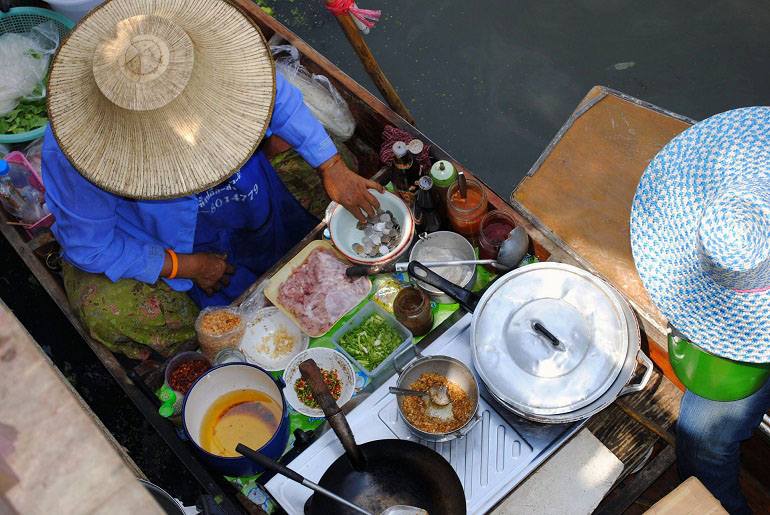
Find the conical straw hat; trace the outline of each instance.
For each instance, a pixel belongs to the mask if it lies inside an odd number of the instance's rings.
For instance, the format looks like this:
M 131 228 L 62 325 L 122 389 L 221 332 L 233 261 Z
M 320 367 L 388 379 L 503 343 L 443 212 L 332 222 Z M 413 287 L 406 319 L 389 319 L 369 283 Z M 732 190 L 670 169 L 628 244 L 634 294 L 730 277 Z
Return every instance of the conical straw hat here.
M 48 89 L 48 110 L 53 132 L 66 157 L 85 178 L 106 191 L 137 199 L 157 199 L 179 197 L 204 190 L 228 178 L 249 158 L 264 135 L 271 116 L 275 93 L 274 65 L 266 42 L 256 25 L 227 0 L 110 0 L 87 15 L 63 42 L 52 63 Z

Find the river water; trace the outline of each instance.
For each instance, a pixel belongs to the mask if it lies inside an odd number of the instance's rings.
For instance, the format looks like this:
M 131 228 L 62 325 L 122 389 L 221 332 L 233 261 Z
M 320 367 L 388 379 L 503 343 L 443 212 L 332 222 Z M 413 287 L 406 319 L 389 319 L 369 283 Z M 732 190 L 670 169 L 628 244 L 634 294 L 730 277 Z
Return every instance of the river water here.
M 742 0 L 679 1 L 649 0 L 585 0 L 557 1 L 487 0 L 479 3 L 454 0 L 359 0 L 359 7 L 382 9 L 382 18 L 365 38 L 375 56 L 422 131 L 506 199 L 590 88 L 595 85 L 606 86 L 698 120 L 732 108 L 770 104 L 770 12 L 767 2 Z M 266 0 L 279 20 L 371 92 L 378 94 L 331 14 L 326 11 L 321 0 Z

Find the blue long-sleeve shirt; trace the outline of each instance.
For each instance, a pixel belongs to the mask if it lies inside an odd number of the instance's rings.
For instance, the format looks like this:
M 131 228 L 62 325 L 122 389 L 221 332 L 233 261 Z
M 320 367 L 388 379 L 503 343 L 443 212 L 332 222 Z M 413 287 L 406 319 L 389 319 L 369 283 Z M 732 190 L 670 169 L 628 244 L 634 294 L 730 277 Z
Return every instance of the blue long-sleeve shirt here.
M 56 218 L 52 231 L 61 245 L 65 259 L 81 269 L 93 273 L 103 273 L 113 281 L 123 278 L 131 278 L 154 284 L 159 278 L 165 258 L 165 249 L 170 248 L 179 253 L 191 253 L 194 247 L 199 203 L 196 195 L 166 200 L 134 200 L 110 193 L 97 187 L 81 176 L 69 162 L 57 144 L 49 126 L 46 130 L 43 144 L 42 163 L 47 205 Z M 299 90 L 277 74 L 276 79 L 276 97 L 273 113 L 266 136 L 276 134 L 288 143 L 314 168 L 336 154 L 336 148 L 323 127 L 304 104 Z M 187 291 L 193 286 L 189 279 L 164 279 L 174 290 Z

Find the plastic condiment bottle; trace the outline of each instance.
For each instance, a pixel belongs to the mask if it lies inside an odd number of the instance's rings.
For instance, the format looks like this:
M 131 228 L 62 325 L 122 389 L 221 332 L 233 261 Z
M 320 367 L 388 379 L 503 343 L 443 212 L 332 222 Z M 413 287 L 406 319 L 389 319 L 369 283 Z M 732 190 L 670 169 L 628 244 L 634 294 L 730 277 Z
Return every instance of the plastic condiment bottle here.
M 430 176 L 433 182 L 433 188 L 437 193 L 440 200 L 439 204 L 441 216 L 446 219 L 447 212 L 446 205 L 446 198 L 448 189 L 457 179 L 457 172 L 454 166 L 451 162 L 445 160 L 441 160 L 434 163 L 430 171 Z
M 0 202 L 7 211 L 18 218 L 21 214 L 22 207 L 24 206 L 25 200 L 22 192 L 15 186 L 11 176 L 9 173 L 10 169 L 9 163 L 4 160 L 0 159 Z

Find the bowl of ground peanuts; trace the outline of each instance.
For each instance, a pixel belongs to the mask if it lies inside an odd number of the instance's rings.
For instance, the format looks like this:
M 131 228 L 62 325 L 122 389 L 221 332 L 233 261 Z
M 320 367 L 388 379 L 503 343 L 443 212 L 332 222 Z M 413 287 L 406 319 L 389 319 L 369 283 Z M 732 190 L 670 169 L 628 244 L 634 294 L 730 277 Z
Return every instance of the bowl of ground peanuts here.
M 481 418 L 478 414 L 479 389 L 477 381 L 470 368 L 460 361 L 450 356 L 433 355 L 420 357 L 408 365 L 400 374 L 396 387 L 426 392 L 436 386 L 446 388 L 450 402 L 444 406 L 435 405 L 429 398 L 412 395 L 398 395 L 397 400 L 400 415 L 411 432 L 422 439 L 437 442 L 441 442 L 463 437 L 468 434 Z
M 224 306 L 212 306 L 202 310 L 195 322 L 195 328 L 201 350 L 206 357 L 213 361 L 220 350 L 230 347 L 238 348 L 245 333 L 247 324 L 244 315 L 238 307 Z

